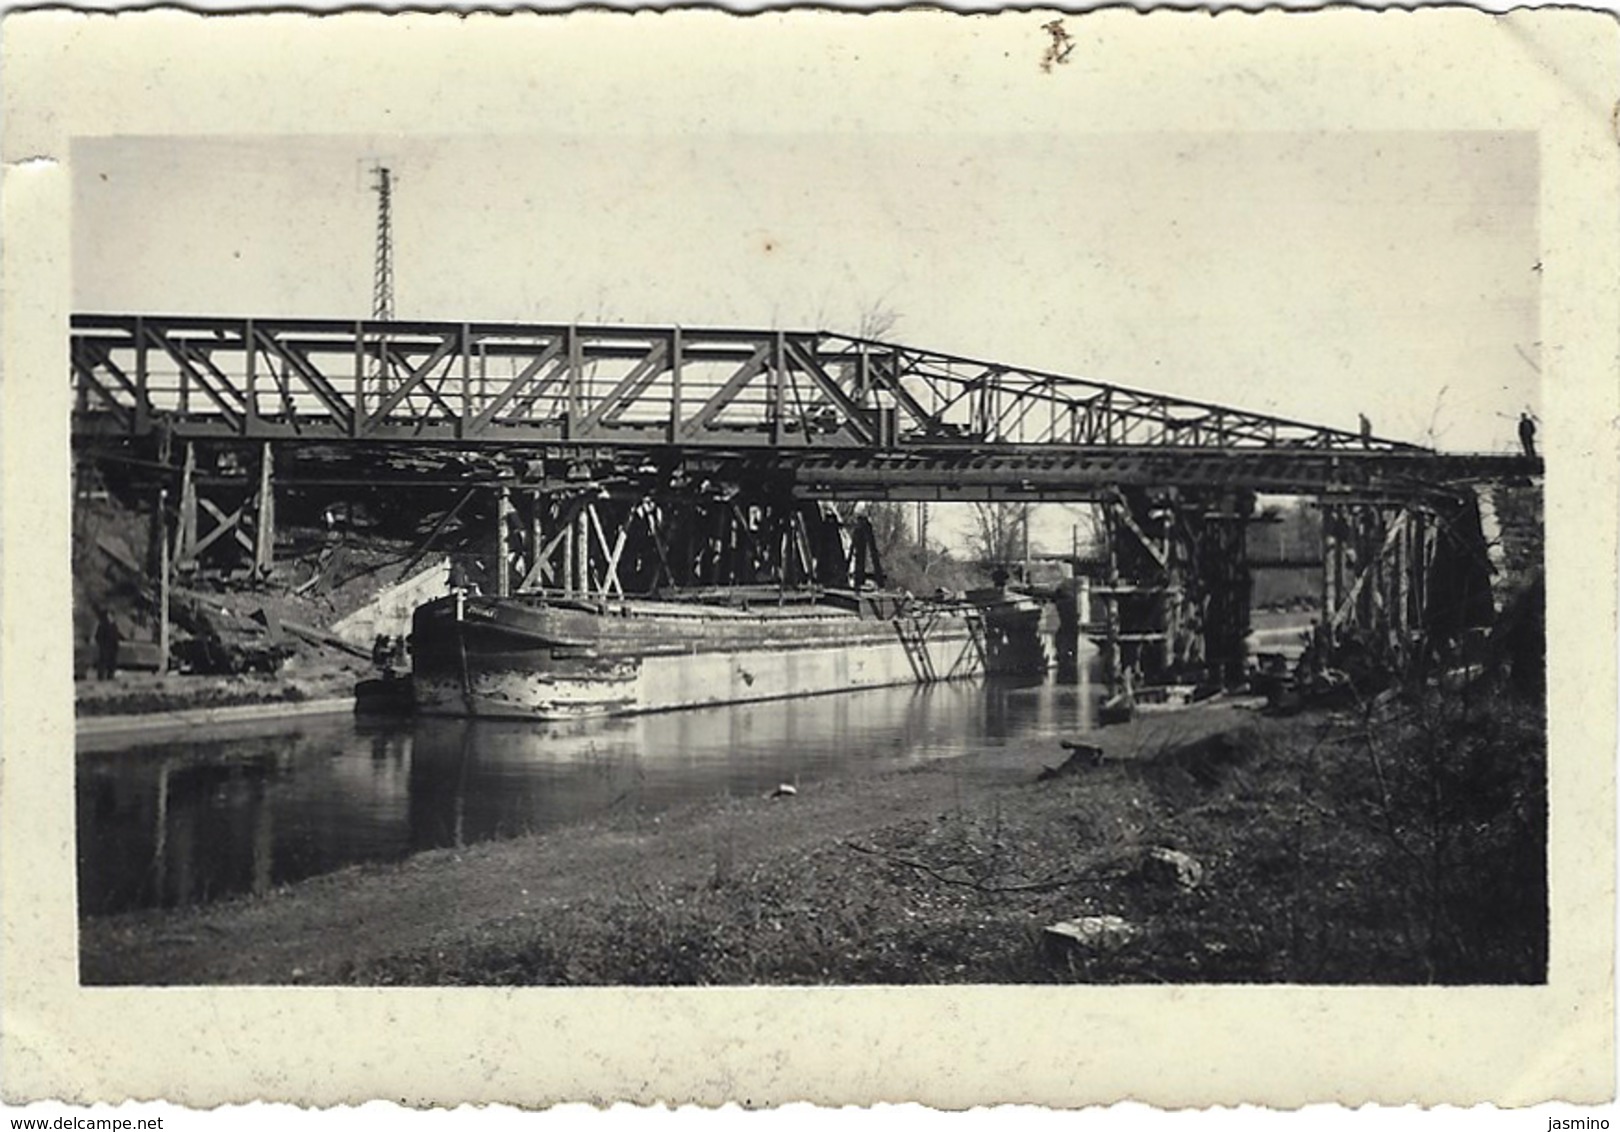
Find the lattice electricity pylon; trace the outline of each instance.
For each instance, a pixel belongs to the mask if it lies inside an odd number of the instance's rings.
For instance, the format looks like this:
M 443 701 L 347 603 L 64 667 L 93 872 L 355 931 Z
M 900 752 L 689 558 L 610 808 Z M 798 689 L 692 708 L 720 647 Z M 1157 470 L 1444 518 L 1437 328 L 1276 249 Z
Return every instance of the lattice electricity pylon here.
M 374 168 L 373 188 L 378 197 L 376 241 L 374 263 L 372 318 L 378 321 L 392 321 L 394 317 L 394 286 L 391 208 L 392 180 L 391 169 L 379 165 Z
M 80 315 L 73 318 L 72 362 L 82 426 L 139 434 L 161 412 L 183 433 L 264 437 L 483 442 L 610 442 L 629 445 L 736 446 L 807 451 L 971 450 L 1020 446 L 1420 454 L 1417 446 L 1257 413 L 1041 371 L 822 332 L 725 329 Z M 392 375 L 387 396 L 366 397 L 367 366 L 381 366 Z

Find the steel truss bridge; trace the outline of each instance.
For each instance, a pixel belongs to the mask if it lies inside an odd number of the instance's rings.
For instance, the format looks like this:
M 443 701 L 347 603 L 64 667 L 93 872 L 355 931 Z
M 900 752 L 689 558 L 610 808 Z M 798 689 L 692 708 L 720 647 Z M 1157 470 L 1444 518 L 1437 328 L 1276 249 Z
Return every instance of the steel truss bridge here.
M 1520 457 L 1442 454 L 1396 441 L 1111 384 L 825 332 L 520 324 L 81 315 L 73 317 L 70 355 L 75 391 L 74 434 L 80 438 L 165 436 L 196 441 L 264 441 L 281 447 L 344 446 L 373 475 L 423 476 L 435 448 L 462 474 L 509 478 L 518 462 L 468 458 L 471 453 L 611 459 L 622 453 L 676 453 L 702 467 L 724 462 L 790 481 L 800 494 L 827 497 L 1076 499 L 1121 484 L 1247 487 L 1259 491 L 1375 490 L 1412 493 L 1451 480 L 1533 470 Z M 408 463 L 360 454 L 421 448 Z
M 1478 541 L 1473 491 L 1482 484 L 1540 476 L 1540 461 L 1520 455 L 1443 453 L 1382 438 L 1103 382 L 822 331 L 86 314 L 71 319 L 74 443 L 128 477 L 172 487 L 176 563 L 191 567 L 222 553 L 249 557 L 260 575 L 274 568 L 274 503 L 278 490 L 345 494 L 406 486 L 441 517 L 487 515 L 498 588 L 612 594 L 752 583 L 859 584 L 874 573 L 868 537 L 823 504 L 830 500 L 1093 501 L 1106 508 L 1112 563 L 1099 585 L 1117 668 L 1151 655 L 1158 670 L 1239 647 L 1248 614 L 1242 531 L 1257 492 L 1318 496 L 1329 512 L 1324 598 L 1328 627 L 1408 637 L 1429 621 L 1435 569 L 1447 531 Z

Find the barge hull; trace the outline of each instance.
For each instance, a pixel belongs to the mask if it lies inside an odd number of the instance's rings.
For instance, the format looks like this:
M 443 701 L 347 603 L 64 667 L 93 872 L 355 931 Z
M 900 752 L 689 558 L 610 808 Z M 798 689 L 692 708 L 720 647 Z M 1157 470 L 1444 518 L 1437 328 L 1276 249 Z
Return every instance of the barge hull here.
M 916 653 L 898 640 L 849 646 L 747 650 L 655 656 L 621 660 L 585 676 L 515 667 L 470 666 L 465 689 L 457 673 L 416 677 L 417 710 L 426 714 L 552 721 L 740 703 L 920 683 Z M 922 644 L 937 679 L 956 679 L 984 673 L 975 642 L 965 634 L 938 637 Z
M 459 595 L 420 606 L 413 619 L 413 694 L 416 710 L 428 715 L 556 721 L 758 701 L 1017 672 L 1045 666 L 1038 630 L 1038 611 L 1007 607 L 989 611 L 973 607 L 934 608 L 882 618 L 833 609 L 743 611 L 672 608 L 649 601 L 595 606 Z

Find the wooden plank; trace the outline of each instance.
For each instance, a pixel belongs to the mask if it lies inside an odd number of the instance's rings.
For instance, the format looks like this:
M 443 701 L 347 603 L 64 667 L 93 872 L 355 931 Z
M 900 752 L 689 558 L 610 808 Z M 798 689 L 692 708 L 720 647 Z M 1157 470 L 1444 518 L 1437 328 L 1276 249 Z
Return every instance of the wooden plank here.
M 281 627 L 294 636 L 314 644 L 334 648 L 370 660 L 372 655 L 369 649 L 354 645 L 324 630 L 297 621 L 287 620 L 281 623 Z

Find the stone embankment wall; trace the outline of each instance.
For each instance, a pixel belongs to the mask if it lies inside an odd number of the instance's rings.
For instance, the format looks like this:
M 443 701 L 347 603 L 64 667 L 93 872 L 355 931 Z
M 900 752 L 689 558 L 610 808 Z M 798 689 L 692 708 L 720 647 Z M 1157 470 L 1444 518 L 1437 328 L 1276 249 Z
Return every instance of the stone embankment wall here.
M 1499 612 L 1542 576 L 1544 564 L 1543 484 L 1538 480 L 1490 483 L 1477 489 L 1483 527 L 1492 568 L 1493 602 Z

